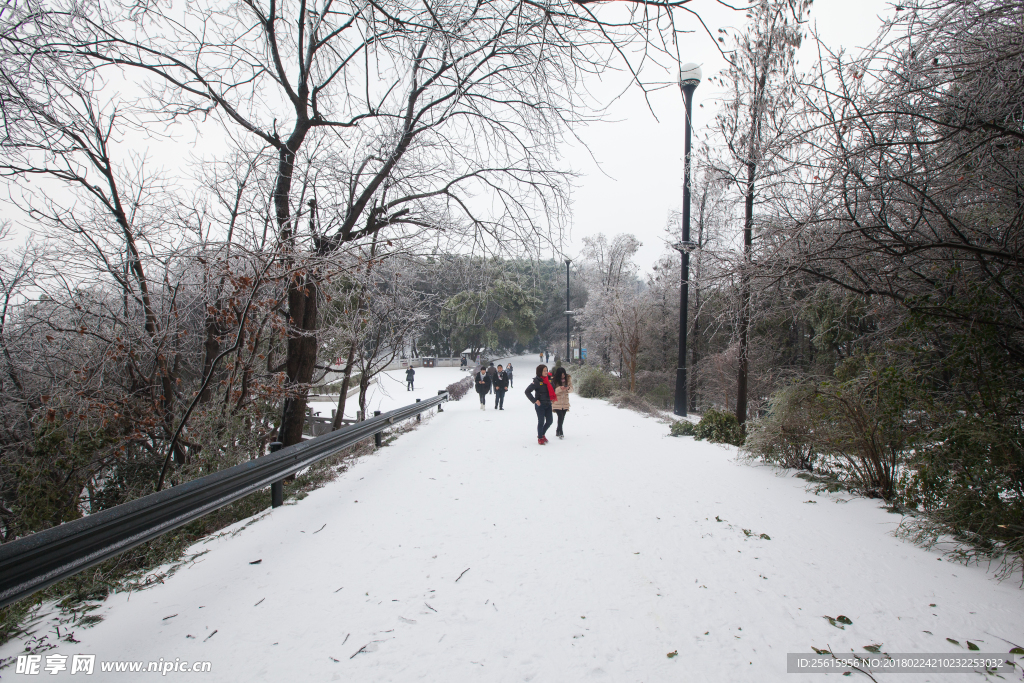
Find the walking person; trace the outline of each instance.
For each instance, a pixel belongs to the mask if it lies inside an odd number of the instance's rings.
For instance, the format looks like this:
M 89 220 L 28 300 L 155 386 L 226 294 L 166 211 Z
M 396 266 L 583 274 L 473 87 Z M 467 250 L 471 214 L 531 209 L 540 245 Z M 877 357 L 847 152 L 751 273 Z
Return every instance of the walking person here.
M 414 380 L 415 370 L 411 367 L 409 367 L 406 373 L 407 391 L 411 391 L 414 390 Z
M 538 445 L 544 445 L 549 442 L 545 435 L 553 420 L 551 404 L 556 397 L 556 393 L 547 376 L 547 367 L 543 364 L 539 364 L 536 370 L 536 375 L 525 391 L 526 396 L 534 403 L 538 419 Z
M 509 388 L 513 388 L 513 367 L 510 361 L 505 368 L 505 372 L 507 376 L 508 380 Z
M 544 356 L 545 356 L 544 361 L 546 363 L 548 363 L 550 360 L 550 353 L 549 351 L 545 351 Z
M 490 362 L 487 370 L 487 374 L 493 390 L 497 372 L 493 362 Z
M 462 355 L 460 359 L 460 369 L 463 369 L 467 367 L 467 360 L 468 360 L 466 355 Z
M 495 397 L 495 409 L 503 410 L 503 402 L 505 394 L 509 387 L 509 381 L 507 373 L 499 363 L 492 385 L 494 389 Z
M 555 369 L 551 382 L 555 389 L 556 397 L 552 404 L 552 410 L 557 415 L 556 436 L 561 439 L 564 438 L 563 425 L 565 416 L 569 409 L 569 398 L 568 394 L 573 391 L 573 386 L 571 377 L 567 372 L 563 366 Z
M 491 388 L 491 381 L 485 368 L 481 366 L 474 377 L 475 385 L 480 401 L 480 410 L 486 410 L 486 397 Z
M 543 352 L 539 354 L 539 359 L 541 363 L 544 363 L 544 356 Z

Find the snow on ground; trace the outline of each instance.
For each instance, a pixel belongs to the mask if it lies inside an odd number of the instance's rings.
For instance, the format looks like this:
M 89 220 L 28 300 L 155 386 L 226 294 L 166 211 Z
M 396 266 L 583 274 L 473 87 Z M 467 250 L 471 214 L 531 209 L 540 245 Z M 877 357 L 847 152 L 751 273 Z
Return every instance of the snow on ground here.
M 406 370 L 402 369 L 383 372 L 378 374 L 368 388 L 367 397 L 367 409 L 370 414 L 376 410 L 386 412 L 415 402 L 416 398 L 425 399 L 436 396 L 438 391 L 470 374 L 469 370 L 476 370 L 471 363 L 467 371 L 456 367 L 416 368 L 414 391 L 408 391 L 405 378 Z M 337 408 L 337 395 L 331 401 L 312 401 L 308 404 L 313 411 L 323 417 L 331 416 L 331 410 Z M 533 375 L 537 362 L 532 355 L 512 360 L 514 367 L 521 365 L 526 381 Z M 358 409 L 358 392 L 350 396 L 346 402 L 345 418 L 355 419 L 355 414 Z M 507 356 L 495 360 L 496 364 L 506 362 Z
M 837 654 L 879 643 L 883 652 L 964 652 L 945 639 L 977 643 L 982 651 L 1008 652 L 1007 640 L 1024 641 L 1024 594 L 1014 581 L 998 583 L 984 567 L 965 567 L 891 536 L 900 519 L 866 499 L 808 493 L 803 481 L 765 467 L 738 463 L 732 448 L 668 436 L 667 425 L 599 401 L 573 397 L 564 440 L 537 446 L 533 408 L 523 395 L 532 361 L 526 356 L 503 411 L 482 410 L 472 393 L 300 502 L 274 510 L 233 536 L 223 535 L 201 547 L 210 551 L 153 589 L 107 599 L 98 626 L 74 632 L 80 643 L 59 648 L 60 654 L 95 653 L 99 659 L 212 661 L 212 670 L 192 681 L 642 681 L 819 681 L 825 674 L 787 675 L 786 654 L 831 646 Z M 878 680 L 949 681 L 979 680 L 964 674 L 894 674 Z M 853 621 L 841 631 L 824 617 L 843 614 Z M 418 370 L 417 379 L 426 395 L 437 391 Z M 97 674 L 93 680 L 127 680 L 124 674 Z M 0 656 L 13 654 L 16 644 L 7 644 Z
M 424 400 L 436 396 L 438 391 L 468 375 L 468 372 L 457 368 L 445 367 L 441 368 L 416 368 L 414 391 L 408 391 L 405 379 L 406 369 L 381 372 L 368 387 L 367 398 L 367 411 L 371 414 L 376 410 L 386 412 L 415 402 L 417 398 Z M 322 417 L 331 417 L 331 410 L 337 408 L 337 395 L 330 401 L 310 401 L 309 406 L 315 414 L 319 412 Z M 358 406 L 358 393 L 354 393 L 346 399 L 345 418 L 354 419 Z

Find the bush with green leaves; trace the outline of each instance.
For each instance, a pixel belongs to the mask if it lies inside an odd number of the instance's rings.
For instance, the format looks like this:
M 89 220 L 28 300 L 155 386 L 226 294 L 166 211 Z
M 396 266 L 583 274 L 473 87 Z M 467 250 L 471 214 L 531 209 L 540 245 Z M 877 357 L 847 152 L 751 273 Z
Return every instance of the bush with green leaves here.
M 694 436 L 696 425 L 688 420 L 680 420 L 672 423 L 670 427 L 670 432 L 672 436 Z
M 619 383 L 617 379 L 594 366 L 583 365 L 573 375 L 574 387 L 579 396 L 586 398 L 609 398 Z
M 872 357 L 850 358 L 836 369 L 834 378 L 807 380 L 776 392 L 770 400 L 768 414 L 750 425 L 751 438 L 745 449 L 761 459 L 781 466 L 808 469 L 813 467 L 840 482 L 847 488 L 869 496 L 892 500 L 896 496 L 898 475 L 909 453 L 918 441 L 922 425 L 912 417 L 918 400 L 918 380 Z
M 901 484 L 897 501 L 908 508 L 926 512 L 926 516 L 909 518 L 902 529 L 919 542 L 929 546 L 948 534 L 968 543 L 957 552 L 966 559 L 981 555 L 998 556 L 1004 558 L 1003 573 L 1008 575 L 1024 565 L 1024 436 L 1019 425 L 1004 424 L 976 415 L 961 415 L 933 431 L 928 443 L 916 450 Z
M 701 421 L 694 427 L 694 439 L 699 440 L 706 440 L 716 443 L 726 443 L 739 446 L 744 443 L 744 431 L 733 414 L 712 409 L 708 409 L 703 415 Z

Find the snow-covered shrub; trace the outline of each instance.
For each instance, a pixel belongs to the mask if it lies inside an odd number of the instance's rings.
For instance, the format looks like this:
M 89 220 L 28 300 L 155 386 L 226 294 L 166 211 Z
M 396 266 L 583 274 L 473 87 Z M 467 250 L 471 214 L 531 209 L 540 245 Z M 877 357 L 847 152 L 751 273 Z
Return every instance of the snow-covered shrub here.
M 920 442 L 923 426 L 914 416 L 913 407 L 920 383 L 895 367 L 876 366 L 873 359 L 851 359 L 837 367 L 834 378 L 811 380 L 789 387 L 773 395 L 767 417 L 752 425 L 751 432 L 756 433 L 747 448 L 755 455 L 784 466 L 814 465 L 816 469 L 850 490 L 891 501 L 897 496 L 897 480 L 915 446 Z
M 583 398 L 608 398 L 619 382 L 598 367 L 585 365 L 579 368 L 573 375 L 574 385 L 577 393 Z
M 772 394 L 766 416 L 747 422 L 747 436 L 743 449 L 751 456 L 781 467 L 812 470 L 819 456 L 812 439 L 812 418 L 809 412 L 809 401 L 813 400 L 814 388 L 805 384 L 794 384 Z
M 446 389 L 449 395 L 449 399 L 453 401 L 458 401 L 466 394 L 473 385 L 473 380 L 472 376 L 467 376 L 454 383 L 449 385 Z
M 703 414 L 702 418 L 694 429 L 694 438 L 698 440 L 706 440 L 716 443 L 727 443 L 739 446 L 743 444 L 745 436 L 742 428 L 733 414 L 720 411 L 713 409 L 709 409 Z
M 680 420 L 672 423 L 670 429 L 671 436 L 693 436 L 694 434 L 696 425 L 688 420 Z
M 949 534 L 967 543 L 955 551 L 962 559 L 969 560 L 984 556 L 1002 558 L 1001 575 L 1011 575 L 1024 565 L 1024 436 L 1019 423 L 975 414 L 955 414 L 936 427 L 911 455 L 897 486 L 896 502 L 904 507 L 928 513 L 923 516 L 908 517 L 901 526 L 902 532 L 928 547 Z
M 616 391 L 611 396 L 609 400 L 612 404 L 620 408 L 633 410 L 640 413 L 660 417 L 659 409 L 640 395 L 626 391 Z

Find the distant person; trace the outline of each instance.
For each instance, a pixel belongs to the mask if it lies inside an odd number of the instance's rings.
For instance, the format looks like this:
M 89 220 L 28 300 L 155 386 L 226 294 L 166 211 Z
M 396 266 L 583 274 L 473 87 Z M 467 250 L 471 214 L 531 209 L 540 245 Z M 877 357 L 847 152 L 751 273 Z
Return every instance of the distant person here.
M 481 366 L 478 372 L 474 375 L 475 387 L 480 399 L 480 409 L 485 411 L 486 405 L 486 397 L 491 388 L 491 382 L 486 370 L 486 369 Z
M 573 386 L 571 378 L 564 367 L 559 367 L 554 370 L 551 382 L 555 389 L 556 397 L 552 404 L 552 410 L 557 416 L 556 436 L 561 439 L 564 438 L 563 427 L 564 418 L 569 409 L 569 398 L 568 394 L 573 391 Z
M 546 351 L 545 350 L 544 357 L 544 362 L 547 363 L 550 361 L 550 352 Z
M 411 367 L 409 367 L 406 373 L 407 391 L 412 391 L 414 387 L 414 382 L 415 370 Z
M 557 397 L 548 377 L 547 368 L 543 363 L 536 367 L 536 375 L 525 391 L 526 396 L 534 403 L 538 419 L 538 445 L 544 445 L 549 442 L 545 435 L 553 420 L 552 415 L 552 402 Z
M 460 359 L 460 368 L 466 368 L 467 366 L 468 360 L 467 356 L 463 354 Z
M 509 387 L 509 381 L 507 373 L 500 363 L 497 367 L 495 376 L 492 385 L 494 389 L 495 397 L 495 409 L 503 410 L 503 402 L 505 394 Z
M 496 369 L 493 362 L 490 362 L 487 370 L 487 374 L 493 390 L 495 380 L 497 373 Z
M 509 388 L 513 387 L 513 367 L 510 361 L 505 368 L 505 372 L 508 378 Z

